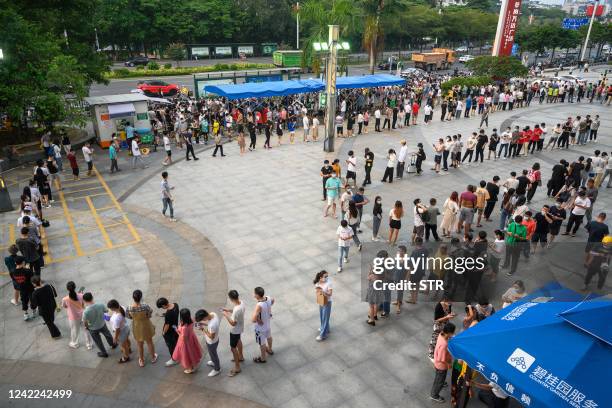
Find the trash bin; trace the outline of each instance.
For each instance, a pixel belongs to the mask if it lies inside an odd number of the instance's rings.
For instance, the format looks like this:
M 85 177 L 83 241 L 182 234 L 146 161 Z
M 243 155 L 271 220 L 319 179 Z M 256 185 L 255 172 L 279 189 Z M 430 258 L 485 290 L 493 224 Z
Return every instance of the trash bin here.
M 5 182 L 4 178 L 0 175 L 0 212 L 14 211 L 13 210 L 13 208 L 8 189 Z

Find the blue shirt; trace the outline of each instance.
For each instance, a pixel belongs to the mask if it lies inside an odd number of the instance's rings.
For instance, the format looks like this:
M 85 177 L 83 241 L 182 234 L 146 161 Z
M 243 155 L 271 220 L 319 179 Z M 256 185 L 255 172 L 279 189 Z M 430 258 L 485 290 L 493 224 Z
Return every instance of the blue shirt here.
M 339 191 L 341 184 L 340 179 L 337 177 L 330 177 L 326 182 L 325 187 L 326 185 L 327 193 L 328 197 L 334 198 L 338 196 Z
M 109 155 L 110 159 L 116 159 L 117 157 L 117 152 L 115 147 L 112 143 L 109 148 Z
M 133 127 L 129 125 L 125 127 L 126 135 L 127 138 L 133 138 L 134 134 L 134 127 Z
M 288 125 L 288 129 L 291 133 L 292 132 L 295 130 L 295 122 L 291 121 L 289 121 L 287 127 Z

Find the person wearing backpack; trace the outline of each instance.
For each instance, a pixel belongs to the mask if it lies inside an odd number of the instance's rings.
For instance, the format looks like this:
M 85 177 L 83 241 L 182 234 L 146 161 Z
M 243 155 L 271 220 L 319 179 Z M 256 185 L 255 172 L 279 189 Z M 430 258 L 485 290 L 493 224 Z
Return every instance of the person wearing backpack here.
M 45 283 L 44 285 L 39 276 L 32 276 L 31 281 L 34 287 L 34 290 L 31 301 L 33 309 L 38 308 L 39 314 L 43 319 L 48 328 L 52 338 L 57 339 L 61 338 L 61 333 L 54 322 L 57 305 L 55 298 L 57 297 L 57 291 L 52 285 Z

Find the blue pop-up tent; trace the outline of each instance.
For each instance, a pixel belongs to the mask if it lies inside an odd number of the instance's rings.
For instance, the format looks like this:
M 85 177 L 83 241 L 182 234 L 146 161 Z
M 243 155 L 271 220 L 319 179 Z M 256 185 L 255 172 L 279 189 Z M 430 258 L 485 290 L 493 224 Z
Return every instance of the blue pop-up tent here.
M 321 91 L 326 88 L 320 80 L 314 79 L 305 79 L 303 80 L 297 80 L 275 81 L 256 83 L 233 84 L 219 85 L 205 85 L 205 91 L 232 99 L 239 99 L 255 97 L 265 97 L 282 96 L 295 94 Z
M 303 80 L 297 80 L 275 81 L 255 83 L 212 85 L 206 85 L 204 88 L 205 91 L 232 99 L 271 97 L 321 91 L 325 89 L 325 85 L 321 80 L 315 79 L 305 79 Z M 405 83 L 405 79 L 393 75 L 385 74 L 370 75 L 338 77 L 336 85 L 337 89 L 350 89 L 402 85 Z
M 594 408 L 612 407 L 612 391 L 610 387 L 610 376 L 612 364 L 612 334 L 611 329 L 612 301 L 604 299 L 582 300 L 582 296 L 563 287 L 553 288 L 544 288 L 521 302 L 513 304 L 451 339 L 449 343 L 449 350 L 454 357 L 466 361 L 468 365 L 499 385 L 506 393 L 528 407 L 555 407 Z
M 404 78 L 388 74 L 376 74 L 372 75 L 338 77 L 336 81 L 336 89 L 349 89 L 364 88 L 388 86 L 404 85 L 406 81 Z

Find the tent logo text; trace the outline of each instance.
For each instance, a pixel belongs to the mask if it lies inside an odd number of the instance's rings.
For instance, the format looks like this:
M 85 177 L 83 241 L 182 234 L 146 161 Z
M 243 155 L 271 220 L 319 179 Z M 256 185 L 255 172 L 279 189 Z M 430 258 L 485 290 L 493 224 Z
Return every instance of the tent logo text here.
M 520 348 L 516 348 L 510 356 L 506 362 L 515 368 L 522 373 L 526 373 L 530 367 L 535 361 L 535 358 Z

